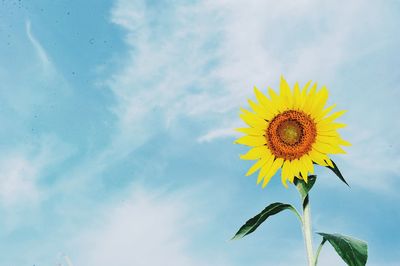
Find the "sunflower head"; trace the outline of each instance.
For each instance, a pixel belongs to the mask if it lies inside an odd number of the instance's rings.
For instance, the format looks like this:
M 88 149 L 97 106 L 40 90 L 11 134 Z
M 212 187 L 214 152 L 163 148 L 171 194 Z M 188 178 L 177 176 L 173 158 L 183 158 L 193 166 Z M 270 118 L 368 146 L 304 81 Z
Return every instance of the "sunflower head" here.
M 346 112 L 344 111 L 331 112 L 335 106 L 325 107 L 328 97 L 328 91 L 325 86 L 317 91 L 317 83 L 310 87 L 311 82 L 308 82 L 301 90 L 297 82 L 291 90 L 285 79 L 281 77 L 279 95 L 269 87 L 268 96 L 259 91 L 256 87 L 254 89 L 257 101 L 248 100 L 251 111 L 242 108 L 240 116 L 249 127 L 236 129 L 246 135 L 234 142 L 252 147 L 247 153 L 240 157 L 245 160 L 256 160 L 255 164 L 250 168 L 246 175 L 250 175 L 259 170 L 257 184 L 263 181 L 263 188 L 267 185 L 272 176 L 281 168 L 281 181 L 287 188 L 287 180 L 293 183 L 295 177 L 307 182 L 308 174 L 314 174 L 313 163 L 323 166 L 334 166 L 328 154 L 346 153 L 340 146 L 349 146 L 350 143 L 342 139 L 336 130 L 346 126 L 334 121 Z

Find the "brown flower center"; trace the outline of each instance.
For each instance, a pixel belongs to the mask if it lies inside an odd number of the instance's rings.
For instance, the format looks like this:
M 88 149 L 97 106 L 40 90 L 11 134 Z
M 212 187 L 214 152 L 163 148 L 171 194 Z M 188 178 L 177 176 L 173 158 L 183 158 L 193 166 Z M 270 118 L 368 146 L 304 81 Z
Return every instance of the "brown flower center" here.
M 312 118 L 304 112 L 291 110 L 282 113 L 273 118 L 266 131 L 267 145 L 275 156 L 287 160 L 293 160 L 301 157 L 312 149 L 312 145 L 315 141 L 316 135 L 316 125 Z

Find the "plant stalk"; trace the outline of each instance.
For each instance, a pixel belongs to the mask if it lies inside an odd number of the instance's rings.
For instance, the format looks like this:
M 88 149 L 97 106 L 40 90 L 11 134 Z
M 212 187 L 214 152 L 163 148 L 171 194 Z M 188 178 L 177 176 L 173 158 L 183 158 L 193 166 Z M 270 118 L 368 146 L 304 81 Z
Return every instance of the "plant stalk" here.
M 315 261 L 314 260 L 314 265 L 316 266 L 318 262 L 318 258 L 321 250 L 323 246 L 326 241 L 326 240 L 324 237 L 318 248 L 314 259 Z
M 310 266 L 314 266 L 314 259 L 312 241 L 311 217 L 310 209 L 309 196 L 307 195 L 303 203 L 303 233 L 305 242 L 307 257 L 308 265 Z

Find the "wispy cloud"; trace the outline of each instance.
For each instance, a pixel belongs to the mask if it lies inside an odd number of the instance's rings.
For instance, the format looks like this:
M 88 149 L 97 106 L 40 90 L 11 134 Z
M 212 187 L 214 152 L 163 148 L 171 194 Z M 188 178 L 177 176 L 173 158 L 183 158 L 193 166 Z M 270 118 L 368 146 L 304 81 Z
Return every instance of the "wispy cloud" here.
M 2 169 L 0 176 L 0 203 L 5 208 L 11 208 L 17 205 L 27 206 L 39 203 L 43 198 L 43 189 L 38 185 L 38 181 L 42 178 L 46 170 L 54 164 L 61 162 L 71 154 L 72 150 L 67 146 L 52 136 L 43 136 L 38 142 L 31 145 L 23 145 L 12 150 L 5 150 L 3 154 L 0 158 L 0 169 Z
M 342 70 L 348 69 L 350 63 L 375 50 L 370 48 L 382 45 L 382 40 L 360 47 L 353 43 L 362 43 L 367 36 L 380 34 L 382 5 L 378 3 L 368 4 L 363 1 L 355 1 L 346 4 L 335 2 L 322 4 L 318 1 L 277 2 L 271 1 L 209 1 L 200 3 L 171 6 L 164 9 L 165 15 L 152 16 L 153 9 L 143 1 L 129 1 L 121 0 L 116 2 L 111 14 L 111 21 L 125 29 L 128 51 L 121 64 L 121 69 L 107 82 L 117 98 L 117 104 L 113 110 L 118 118 L 119 135 L 114 138 L 113 149 L 120 155 L 127 143 L 141 145 L 159 130 L 178 123 L 179 117 L 200 118 L 210 122 L 206 124 L 207 131 L 194 136 L 198 142 L 211 141 L 221 137 L 233 137 L 236 133 L 230 132 L 232 124 L 239 124 L 236 115 L 239 106 L 245 103 L 244 98 L 252 98 L 252 89 L 254 85 L 264 89 L 268 86 L 277 87 L 278 77 L 283 73 L 292 84 L 296 81 L 304 82 L 313 79 L 332 88 L 332 98 L 336 103 L 340 98 L 346 107 L 351 104 L 353 109 L 364 108 L 368 101 L 354 102 L 350 95 L 359 95 L 364 91 L 339 88 Z M 352 167 L 363 174 L 362 161 L 380 162 L 372 165 L 382 165 L 386 170 L 388 161 L 395 163 L 394 169 L 398 169 L 400 160 L 397 154 L 381 152 L 366 156 L 361 153 L 356 131 L 350 138 L 355 144 L 352 156 L 348 157 Z M 368 142 L 380 149 L 390 144 L 380 139 L 378 133 L 370 136 Z M 361 120 L 362 112 L 347 122 L 354 128 L 362 128 Z M 382 128 L 388 128 L 387 123 L 381 120 Z M 369 31 L 365 30 L 365 23 L 371 24 Z M 371 182 L 367 189 L 377 187 Z
M 0 162 L 0 168 L 2 169 L 2 173 L 0 177 L 0 203 L 4 206 L 9 207 L 19 203 L 27 203 L 31 204 L 38 201 L 40 193 L 38 188 L 35 182 L 40 165 L 35 164 L 18 155 L 16 155 L 11 157 L 5 158 Z
M 354 169 L 350 176 L 358 176 L 354 183 L 361 187 L 385 193 L 395 186 L 400 163 L 396 141 L 399 130 L 393 121 L 382 119 L 385 113 L 398 113 L 396 86 L 390 87 L 391 97 L 377 96 L 372 85 L 361 87 L 354 75 L 355 62 L 385 46 L 386 41 L 376 37 L 387 28 L 383 24 L 381 4 L 362 1 L 322 3 L 318 1 L 224 1 L 176 2 L 172 6 L 161 1 L 117 0 L 110 13 L 110 21 L 123 30 L 126 50 L 113 63 L 114 73 L 99 78 L 112 93 L 111 101 L 95 107 L 103 110 L 110 108 L 114 119 L 104 136 L 103 142 L 93 151 L 86 153 L 86 135 L 75 142 L 83 154 L 67 162 L 65 167 L 56 167 L 73 153 L 69 146 L 56 138 L 46 137 L 42 131 L 34 136 L 43 139 L 34 145 L 9 148 L 0 159 L 0 168 L 5 170 L 0 175 L 0 206 L 11 212 L 5 219 L 6 229 L 18 227 L 18 223 L 27 216 L 12 210 L 19 205 L 24 210 L 38 203 L 56 205 L 39 210 L 48 212 L 38 219 L 60 219 L 60 225 L 48 229 L 49 235 L 66 237 L 36 249 L 26 244 L 26 251 L 39 262 L 46 261 L 48 250 L 68 250 L 73 262 L 82 265 L 161 265 L 170 260 L 176 265 L 241 265 L 244 257 L 235 260 L 244 246 L 223 246 L 224 236 L 215 236 L 215 229 L 219 228 L 218 234 L 227 228 L 220 227 L 220 221 L 210 221 L 209 225 L 187 221 L 186 216 L 203 218 L 206 212 L 209 217 L 231 204 L 233 196 L 225 193 L 232 187 L 215 188 L 216 183 L 228 180 L 221 171 L 216 179 L 208 178 L 210 173 L 194 173 L 200 161 L 202 168 L 208 168 L 206 156 L 222 148 L 212 143 L 220 138 L 233 138 L 236 134 L 232 129 L 241 125 L 237 117 L 237 108 L 245 103 L 245 98 L 252 97 L 252 89 L 254 85 L 264 89 L 268 86 L 276 87 L 279 75 L 284 74 L 290 82 L 313 79 L 332 86 L 332 99 L 336 102 L 342 101 L 344 107 L 352 105 L 349 115 L 347 136 L 353 144 L 344 171 Z M 17 68 L 27 70 L 17 81 L 13 72 L 4 67 L 3 74 L 11 90 L 0 90 L 2 106 L 12 110 L 13 116 L 3 112 L 3 126 L 7 142 L 12 137 L 6 124 L 21 123 L 11 130 L 20 136 L 15 140 L 26 139 L 26 131 L 33 113 L 38 107 L 50 102 L 60 107 L 68 87 L 66 80 L 58 73 L 51 55 L 54 50 L 45 49 L 48 42 L 40 37 L 39 28 L 27 21 L 21 35 L 34 59 Z M 201 214 L 192 211 L 200 199 L 174 192 L 175 186 L 163 194 L 144 188 L 123 191 L 119 188 L 137 178 L 156 179 L 161 187 L 182 177 L 184 171 L 188 186 L 204 182 L 211 185 L 203 190 L 202 198 L 213 202 L 217 211 L 208 209 Z M 59 114 L 43 122 L 45 131 L 54 131 L 65 137 L 63 130 L 80 132 L 78 128 L 88 127 L 66 109 L 65 124 L 76 118 L 78 122 L 56 130 L 51 123 L 60 119 Z M 179 147 L 184 159 L 174 155 L 176 145 L 169 134 L 179 138 L 181 133 L 193 139 L 190 143 L 199 153 L 184 147 Z M 172 143 L 166 150 L 167 155 L 153 155 L 153 148 L 145 144 L 162 136 Z M 196 243 L 193 235 L 200 227 L 207 231 L 207 238 L 221 238 L 212 244 Z M 291 248 L 297 251 L 275 265 L 293 265 L 305 257 L 303 251 Z M 385 183 L 373 178 L 378 172 L 394 176 Z M 136 163 L 146 162 L 132 169 L 117 163 L 127 161 Z M 370 96 L 380 104 L 375 105 L 366 99 L 357 100 L 357 95 Z M 321 260 L 338 262 L 328 253 L 322 253 Z M 75 93 L 81 99 L 87 98 L 86 89 Z M 176 223 L 187 229 L 182 235 Z M 214 254 L 208 260 L 198 254 Z M 48 223 L 39 221 L 33 227 L 38 227 Z M 291 237 L 287 246 L 295 247 Z M 50 113 L 52 109 L 43 109 L 42 113 Z M 247 191 L 241 186 L 240 196 Z M 73 241 L 73 248 L 64 248 Z M 272 251 L 277 261 L 282 259 Z M 382 80 L 375 74 L 377 84 Z M 85 226 L 74 221 L 91 224 Z M 92 117 L 100 121 L 104 117 Z M 47 179 L 49 173 L 56 176 Z M 256 265 L 262 260 L 254 259 Z
M 73 149 L 55 137 L 47 135 L 39 138 L 38 141 L 30 144 L 22 144 L 11 149 L 4 149 L 0 158 L 0 212 L 3 218 L 1 224 L 3 229 L 1 234 L 11 234 L 17 232 L 22 227 L 29 227 L 36 223 L 43 206 L 43 203 L 53 195 L 53 187 L 47 185 L 46 179 L 53 178 L 49 175 L 56 174 L 53 170 L 57 168 L 67 158 L 73 154 Z
M 237 133 L 234 131 L 234 128 L 219 128 L 221 129 L 217 129 L 210 131 L 204 135 L 199 137 L 197 140 L 200 143 L 206 142 L 210 142 L 216 139 L 224 137 L 230 137 L 237 136 L 241 135 Z
M 111 166 L 113 162 L 123 159 L 162 131 L 180 124 L 180 118 L 201 119 L 207 122 L 207 133 L 194 135 L 193 140 L 200 143 L 212 141 L 221 137 L 233 137 L 232 125 L 237 123 L 236 110 L 246 97 L 251 97 L 253 85 L 264 88 L 268 85 L 276 87 L 279 75 L 283 73 L 292 81 L 297 80 L 303 82 L 311 78 L 326 83 L 334 83 L 347 63 L 363 53 L 351 44 L 363 38 L 358 35 L 366 21 L 362 19 L 354 21 L 354 17 L 375 17 L 376 8 L 359 1 L 344 6 L 340 3 L 321 4 L 317 1 L 275 3 L 254 1 L 211 1 L 194 4 L 163 7 L 163 14 L 154 15 L 155 10 L 143 1 L 131 1 L 119 0 L 111 11 L 111 21 L 125 30 L 125 39 L 128 50 L 123 54 L 116 72 L 106 80 L 106 84 L 116 97 L 116 103 L 112 110 L 116 117 L 116 128 L 109 144 L 98 156 L 83 163 L 76 172 L 91 178 Z M 161 248 L 157 243 L 174 243 L 168 249 L 159 251 L 161 259 L 174 261 L 176 265 L 185 264 L 196 265 L 200 262 L 192 259 L 186 251 L 187 246 L 181 243 L 190 240 L 190 236 L 177 237 L 169 225 L 181 222 L 181 206 L 175 208 L 174 202 L 167 201 L 169 205 L 159 205 L 163 197 L 154 201 L 136 190 L 136 196 L 106 210 L 112 217 L 103 217 L 103 225 L 84 235 L 85 243 L 81 249 L 88 253 L 80 257 L 78 263 L 102 265 L 114 264 L 127 265 L 132 262 L 154 265 L 161 263 L 148 254 Z M 152 229 L 152 210 L 158 211 L 166 222 L 161 228 L 163 232 L 154 232 L 149 236 L 143 233 Z M 348 91 L 333 89 L 334 100 L 344 96 Z M 358 157 L 351 160 L 351 166 L 361 170 Z M 94 243 L 102 243 L 89 252 Z M 133 246 L 139 253 L 131 253 Z M 370 140 L 379 145 L 375 137 Z M 309 13 L 316 8 L 319 12 Z M 357 125 L 357 116 L 353 120 Z
M 44 48 L 43 48 L 41 44 L 32 33 L 31 24 L 30 20 L 27 20 L 25 24 L 26 26 L 26 33 L 28 38 L 35 50 L 38 57 L 40 61 L 44 72 L 48 74 L 53 71 L 53 67 L 48 55 L 47 54 Z
M 178 5 L 166 7 L 165 11 L 172 14 L 167 16 L 152 16 L 150 7 L 141 1 L 123 1 L 118 1 L 112 11 L 112 21 L 126 30 L 126 41 L 130 48 L 122 64 L 124 67 L 113 76 L 108 83 L 117 97 L 118 103 L 114 110 L 119 120 L 120 139 L 129 139 L 134 142 L 141 143 L 157 129 L 165 128 L 175 122 L 177 117 L 181 115 L 193 115 L 206 112 L 210 97 L 221 93 L 216 91 L 209 71 L 210 66 L 217 56 L 212 48 L 215 34 L 212 14 L 200 5 Z M 206 15 L 210 17 L 211 21 L 205 22 Z M 153 113 L 160 117 L 154 119 Z
M 188 238 L 199 224 L 199 218 L 193 206 L 189 206 L 188 202 L 193 202 L 188 193 L 176 192 L 166 194 L 152 191 L 136 184 L 129 194 L 124 199 L 103 209 L 96 226 L 78 236 L 77 240 L 80 254 L 75 261 L 80 265 L 96 265 L 101 266 L 118 265 L 122 266 L 137 265 L 175 265 L 179 266 L 196 265 L 225 265 L 224 263 L 218 264 L 211 258 L 201 258 L 190 252 L 190 246 L 194 244 Z

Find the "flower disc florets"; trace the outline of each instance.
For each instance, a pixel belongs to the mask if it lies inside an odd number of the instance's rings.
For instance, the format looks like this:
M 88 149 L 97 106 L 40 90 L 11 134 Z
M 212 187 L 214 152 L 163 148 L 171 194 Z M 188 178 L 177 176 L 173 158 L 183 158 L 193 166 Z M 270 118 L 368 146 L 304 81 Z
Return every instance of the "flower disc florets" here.
M 292 160 L 300 158 L 305 154 L 312 150 L 312 145 L 315 141 L 316 137 L 316 125 L 312 118 L 308 115 L 300 111 L 290 110 L 282 113 L 274 117 L 270 123 L 266 131 L 266 136 L 267 144 L 271 151 L 276 157 L 285 159 L 286 160 Z

